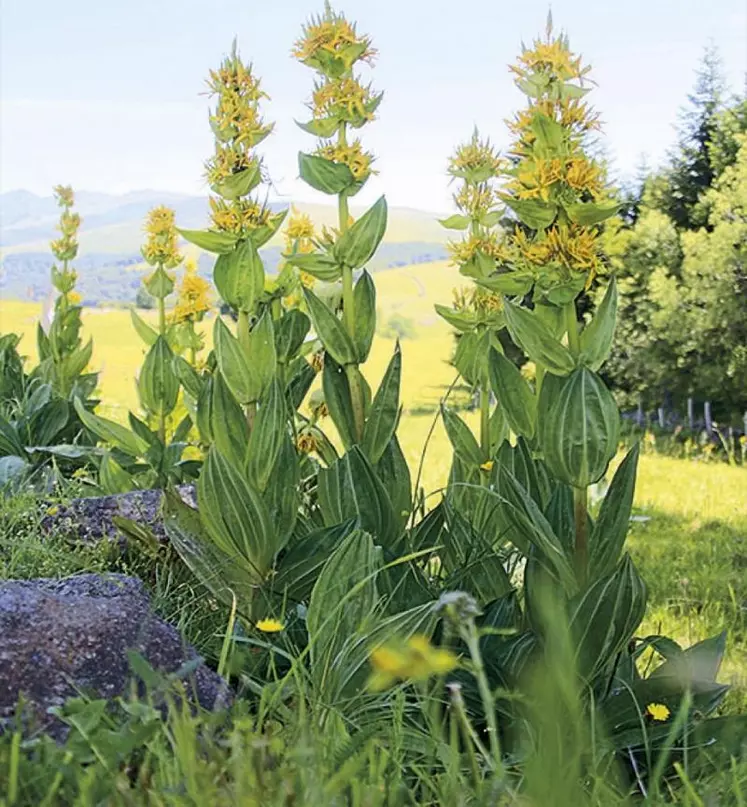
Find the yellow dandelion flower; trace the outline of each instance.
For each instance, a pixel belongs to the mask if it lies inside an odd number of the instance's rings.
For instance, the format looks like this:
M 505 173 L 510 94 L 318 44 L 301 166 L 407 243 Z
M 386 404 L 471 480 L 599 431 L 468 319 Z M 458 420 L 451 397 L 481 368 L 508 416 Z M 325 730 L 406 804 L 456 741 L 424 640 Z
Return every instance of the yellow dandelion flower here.
M 260 620 L 255 623 L 255 627 L 259 630 L 265 633 L 274 633 L 283 631 L 285 627 L 280 621 L 270 618 L 266 618 Z
M 480 469 L 487 472 L 491 472 L 494 466 L 494 461 L 490 460 L 485 462 L 480 465 Z
M 458 666 L 458 659 L 451 651 L 433 647 L 426 636 L 416 635 L 403 642 L 390 642 L 373 649 L 369 657 L 373 671 L 367 686 L 373 691 L 379 691 L 387 688 L 399 680 L 404 681 L 423 681 L 434 675 L 446 675 Z
M 646 714 L 655 721 L 662 722 L 666 721 L 670 716 L 671 713 L 669 709 L 666 705 L 658 703 L 649 703 L 646 708 Z
M 46 514 L 52 516 L 57 515 L 59 511 L 59 507 L 56 505 L 55 505 L 48 507 L 46 510 Z

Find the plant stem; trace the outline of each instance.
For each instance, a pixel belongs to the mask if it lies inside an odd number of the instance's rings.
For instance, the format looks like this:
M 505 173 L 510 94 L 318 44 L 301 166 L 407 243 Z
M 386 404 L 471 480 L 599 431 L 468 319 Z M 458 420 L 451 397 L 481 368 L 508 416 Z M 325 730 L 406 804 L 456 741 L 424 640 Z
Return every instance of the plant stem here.
M 468 648 L 473 668 L 473 674 L 476 679 L 487 724 L 490 744 L 490 748 L 492 760 L 487 760 L 495 769 L 498 775 L 502 778 L 503 770 L 501 750 L 495 711 L 495 702 L 486 675 L 479 646 L 479 636 L 474 620 L 470 619 L 469 624 L 461 628 L 460 632 Z
M 158 298 L 159 324 L 159 333 L 162 338 L 165 338 L 166 328 L 165 297 L 160 295 Z M 161 441 L 165 444 L 166 438 L 166 415 L 163 409 L 163 400 L 160 403 L 158 434 Z M 163 272 L 165 271 L 162 266 L 158 268 Z
M 575 305 L 575 301 L 571 301 L 564 306 L 565 321 L 568 338 L 568 345 L 570 350 L 574 357 L 578 355 L 580 349 L 578 327 L 577 317 Z
M 587 508 L 587 488 L 574 488 L 575 554 L 577 575 L 580 582 L 584 583 L 587 577 L 588 555 L 588 531 Z

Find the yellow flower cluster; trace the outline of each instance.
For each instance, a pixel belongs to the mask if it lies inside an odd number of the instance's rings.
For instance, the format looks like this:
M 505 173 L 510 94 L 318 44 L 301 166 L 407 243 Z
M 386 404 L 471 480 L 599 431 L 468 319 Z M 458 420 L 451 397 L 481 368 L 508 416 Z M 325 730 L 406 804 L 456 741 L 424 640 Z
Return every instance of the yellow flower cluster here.
M 488 140 L 481 141 L 476 130 L 469 141 L 459 145 L 449 161 L 448 171 L 452 176 L 470 179 L 473 175 L 479 183 L 497 177 L 502 169 L 504 163 Z
M 209 282 L 197 274 L 197 264 L 193 259 L 189 259 L 185 264 L 183 277 L 177 291 L 177 300 L 172 313 L 172 322 L 179 323 L 188 321 L 193 322 L 200 321 L 204 315 L 210 308 L 210 292 L 211 288 Z
M 56 186 L 53 191 L 54 195 L 59 206 L 63 208 L 58 224 L 58 228 L 61 233 L 61 237 L 50 242 L 50 247 L 57 260 L 68 261 L 76 257 L 78 246 L 77 234 L 81 221 L 79 214 L 70 212 L 74 202 L 74 194 L 71 186 Z
M 340 121 L 353 122 L 359 125 L 364 121 L 370 121 L 374 119 L 375 115 L 372 109 L 375 99 L 370 85 L 365 86 L 352 76 L 344 76 L 338 79 L 326 81 L 315 85 L 315 89 L 312 95 L 312 101 L 311 108 L 315 119 L 333 118 Z
M 511 245 L 514 251 L 514 258 L 530 267 L 542 267 L 555 262 L 571 271 L 596 273 L 601 263 L 600 249 L 596 232 L 590 228 L 573 225 L 555 225 L 534 239 L 530 239 L 522 229 L 517 227 L 513 235 Z
M 314 224 L 308 214 L 300 213 L 292 207 L 290 217 L 284 232 L 285 240 L 285 254 L 309 254 L 314 252 L 316 234 Z M 307 272 L 301 270 L 298 275 L 303 287 L 312 288 L 315 282 L 315 278 Z M 300 297 L 294 296 L 288 298 L 288 302 L 300 301 Z
M 579 195 L 586 194 L 595 200 L 603 195 L 604 187 L 601 167 L 593 161 L 588 159 L 581 151 L 567 158 L 537 159 L 526 159 L 517 167 L 515 179 L 506 185 L 506 191 L 515 193 L 518 199 L 539 199 L 549 202 L 555 191 L 562 191 L 563 185 L 569 187 Z
M 452 196 L 456 205 L 461 212 L 473 219 L 478 219 L 480 215 L 496 207 L 499 202 L 499 198 L 497 194 L 497 190 L 486 183 L 475 185 L 464 183 L 458 192 Z
M 269 224 L 272 216 L 271 210 L 250 198 L 240 199 L 229 202 L 219 198 L 210 197 L 209 201 L 213 226 L 218 230 L 239 234 L 243 234 Z
M 177 235 L 175 223 L 175 214 L 173 210 L 163 205 L 150 210 L 146 219 L 145 230 L 147 236 L 146 243 L 142 249 L 143 256 L 150 265 L 163 267 L 169 269 L 178 265 L 181 261 L 182 257 L 177 248 Z
M 323 17 L 314 18 L 302 28 L 302 37 L 294 44 L 292 54 L 296 59 L 310 67 L 317 68 L 325 64 L 329 57 L 339 58 L 348 69 L 355 61 L 362 60 L 371 61 L 376 54 L 368 37 L 358 35 L 353 24 L 349 23 L 343 15 L 335 13 L 328 7 Z
M 447 243 L 447 248 L 455 265 L 459 266 L 473 260 L 479 253 L 498 262 L 505 262 L 511 254 L 496 232 L 486 231 L 481 234 L 473 235 L 460 241 L 451 241 Z
M 563 35 L 551 39 L 552 28 L 549 24 L 546 41 L 538 39 L 534 41 L 532 47 L 524 50 L 518 59 L 518 63 L 509 68 L 521 79 L 531 79 L 534 74 L 541 74 L 552 80 L 558 80 L 567 81 L 575 79 L 581 79 L 588 73 L 590 68 L 582 66 L 582 57 L 575 57 L 570 50 L 567 39 Z
M 371 652 L 369 660 L 374 670 L 368 681 L 368 688 L 373 691 L 380 691 L 388 688 L 398 681 L 409 681 L 422 682 L 434 675 L 446 675 L 458 666 L 458 659 L 451 651 L 433 647 L 427 637 L 422 635 L 416 635 L 401 643 L 390 643 L 378 647 Z
M 332 143 L 320 144 L 315 153 L 329 160 L 346 165 L 357 180 L 362 181 L 373 173 L 378 173 L 370 167 L 374 158 L 372 154 L 363 150 L 360 140 L 356 139 L 350 144 Z
M 454 307 L 457 311 L 466 312 L 473 312 L 483 315 L 487 315 L 497 313 L 503 310 L 503 299 L 501 295 L 484 288 L 478 287 L 463 288 L 463 287 L 458 289 L 453 289 L 452 294 Z
M 320 441 L 318 435 L 308 429 L 299 433 L 296 439 L 296 447 L 300 453 L 309 454 L 317 450 L 320 445 Z

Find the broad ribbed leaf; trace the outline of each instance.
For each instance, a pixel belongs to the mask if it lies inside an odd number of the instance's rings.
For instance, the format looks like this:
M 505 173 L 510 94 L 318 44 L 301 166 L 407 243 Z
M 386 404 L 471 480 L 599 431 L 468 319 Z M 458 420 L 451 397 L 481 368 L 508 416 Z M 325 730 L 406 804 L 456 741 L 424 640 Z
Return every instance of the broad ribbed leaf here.
M 617 450 L 619 431 L 619 413 L 613 397 L 598 375 L 585 368 L 580 368 L 564 378 L 549 375 L 543 380 L 538 409 L 538 438 L 547 467 L 556 478 L 575 487 L 585 487 L 601 479 Z
M 107 450 L 103 455 L 100 463 L 98 480 L 101 488 L 107 494 L 120 494 L 133 490 L 134 486 L 131 476 L 113 459 Z
M 332 256 L 322 253 L 298 253 L 300 254 L 286 256 L 286 260 L 292 265 L 301 270 L 324 282 L 333 282 L 340 279 L 342 270 L 337 260 Z
M 356 430 L 349 384 L 345 369 L 328 355 L 325 359 L 322 376 L 322 382 L 325 401 L 330 413 L 333 422 L 339 434 L 345 449 L 349 450 L 356 442 Z
M 727 633 L 723 631 L 722 633 L 697 643 L 668 659 L 651 673 L 650 679 L 672 679 L 685 688 L 692 682 L 715 682 L 725 653 Z
M 296 308 L 285 312 L 279 321 L 275 323 L 275 337 L 277 358 L 280 363 L 287 363 L 296 356 L 308 333 L 311 325 L 309 318 L 301 311 Z
M 177 378 L 184 389 L 191 397 L 197 400 L 204 385 L 203 380 L 194 368 L 181 356 L 176 356 L 173 363 L 174 371 Z
M 363 436 L 363 448 L 372 464 L 377 463 L 396 430 L 400 409 L 399 400 L 402 358 L 400 349 L 398 344 L 371 405 Z
M 489 372 L 491 385 L 511 429 L 515 434 L 525 436 L 531 440 L 534 435 L 536 418 L 537 400 L 533 392 L 517 367 L 492 347 L 489 356 Z
M 210 449 L 197 485 L 200 517 L 205 530 L 220 550 L 235 557 L 257 584 L 261 583 L 270 571 L 277 548 L 274 526 L 259 493 L 238 468 L 215 449 Z
M 265 309 L 249 334 L 247 355 L 250 370 L 256 387 L 253 391 L 254 395 L 253 400 L 257 400 L 262 396 L 274 377 L 277 369 L 277 358 L 273 320 L 269 309 Z
M 348 166 L 342 163 L 337 163 L 316 155 L 307 154 L 300 152 L 298 156 L 299 168 L 299 175 L 306 183 L 316 190 L 331 195 L 341 193 L 355 184 L 356 180 Z
M 339 364 L 344 365 L 356 363 L 357 355 L 355 347 L 343 325 L 328 307 L 309 289 L 304 288 L 304 294 L 316 332 L 326 350 Z
M 179 382 L 174 372 L 173 365 L 174 355 L 165 338 L 160 335 L 147 354 L 138 381 L 139 393 L 144 407 L 154 414 L 162 414 L 167 415 L 173 411 L 177 402 L 179 391 Z
M 629 452 L 616 471 L 602 504 L 590 540 L 590 567 L 592 579 L 606 575 L 617 565 L 629 527 L 630 517 L 632 509 L 640 445 L 636 444 Z
M 212 442 L 223 456 L 227 457 L 238 467 L 243 468 L 247 455 L 247 447 L 249 438 L 247 422 L 243 411 L 224 379 L 222 373 L 219 371 L 214 374 L 211 386 L 211 398 L 209 410 L 209 432 Z
M 214 337 L 215 353 L 221 374 L 226 383 L 238 402 L 244 404 L 257 399 L 258 395 L 258 387 L 256 376 L 251 370 L 249 360 L 244 349 L 237 338 L 233 335 L 220 317 L 216 317 L 214 328 Z
M 186 240 L 207 251 L 218 254 L 223 254 L 231 252 L 234 248 L 238 240 L 238 236 L 236 235 L 223 232 L 206 230 L 187 230 L 176 228 L 180 235 Z
M 470 429 L 459 416 L 444 405 L 441 405 L 441 412 L 448 438 L 456 455 L 464 462 L 473 467 L 478 467 L 489 459 L 482 451 Z
M 148 449 L 148 444 L 142 440 L 125 427 L 113 421 L 100 417 L 88 412 L 77 397 L 74 401 L 74 406 L 80 420 L 87 429 L 103 441 L 121 450 L 130 456 L 135 457 L 144 456 Z
M 592 226 L 600 223 L 613 216 L 620 210 L 621 206 L 620 202 L 610 201 L 611 202 L 593 203 L 580 203 L 564 205 L 564 207 L 569 219 L 574 223 L 584 227 Z
M 592 681 L 597 674 L 609 668 L 617 655 L 628 643 L 643 619 L 646 603 L 646 587 L 627 554 L 614 573 L 593 583 L 571 607 L 570 625 L 576 644 L 576 655 L 579 675 L 586 681 Z
M 551 373 L 557 375 L 566 375 L 572 371 L 575 363 L 571 354 L 568 350 L 552 333 L 536 314 L 518 305 L 505 301 L 504 310 L 506 321 L 511 337 L 524 351 L 533 362 L 544 367 Z
M 363 267 L 374 254 L 382 239 L 386 230 L 387 222 L 387 205 L 385 197 L 381 196 L 374 205 L 340 236 L 334 247 L 335 257 L 342 263 L 354 269 Z
M 616 325 L 617 313 L 617 294 L 616 281 L 613 275 L 602 302 L 596 311 L 591 321 L 580 335 L 580 361 L 594 371 L 598 370 L 604 362 L 609 354 L 612 344 Z
M 242 242 L 230 253 L 219 255 L 214 267 L 214 281 L 217 289 L 223 300 L 239 310 L 251 312 L 264 289 L 265 272 L 262 260 L 253 241 L 249 239 Z
M 131 318 L 135 330 L 148 347 L 154 344 L 158 336 L 158 332 L 144 321 L 133 308 L 130 310 Z
M 376 325 L 376 292 L 374 284 L 369 273 L 364 270 L 355 286 L 353 295 L 355 316 L 354 331 L 354 341 L 359 363 L 363 363 L 367 360 L 371 347 Z
M 556 218 L 558 210 L 557 205 L 553 203 L 530 199 L 524 200 L 520 200 L 506 195 L 501 196 L 505 202 L 516 214 L 523 223 L 532 229 L 539 230 L 543 230 L 550 226 Z
M 287 435 L 287 412 L 284 396 L 279 384 L 275 379 L 261 399 L 257 414 L 253 424 L 248 447 L 248 466 L 250 475 L 259 490 L 264 492 L 284 440 Z

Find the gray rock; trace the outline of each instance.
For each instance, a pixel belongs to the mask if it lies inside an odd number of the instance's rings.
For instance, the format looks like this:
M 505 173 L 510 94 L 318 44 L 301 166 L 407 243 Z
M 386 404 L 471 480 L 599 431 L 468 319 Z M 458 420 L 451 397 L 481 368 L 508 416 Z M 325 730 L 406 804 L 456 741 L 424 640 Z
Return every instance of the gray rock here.
M 197 660 L 197 654 L 182 638 L 176 629 L 153 614 L 141 580 L 123 575 L 82 574 L 65 579 L 42 579 L 0 582 L 0 730 L 14 714 L 21 692 L 39 726 L 59 738 L 65 734 L 64 726 L 48 712 L 49 708 L 62 705 L 67 698 L 85 693 L 94 697 L 112 698 L 125 693 L 132 678 L 127 655 L 128 649 L 139 652 L 154 669 L 166 673 L 176 672 L 186 663 Z M 207 709 L 221 708 L 230 702 L 229 690 L 223 679 L 201 662 L 185 681 L 187 692 L 194 702 Z
M 160 512 L 162 497 L 162 490 L 152 489 L 98 497 L 90 497 L 74 499 L 67 505 L 56 506 L 54 513 L 46 515 L 42 521 L 42 528 L 48 531 L 61 530 L 83 541 L 94 541 L 106 538 L 114 539 L 123 537 L 114 520 L 117 517 L 128 519 L 151 530 L 158 541 L 165 542 L 166 537 Z M 194 485 L 185 485 L 178 488 L 179 493 L 187 504 L 196 508 L 196 495 Z

